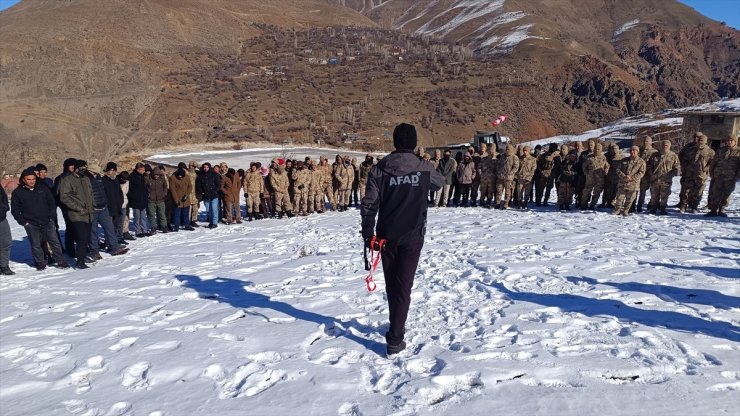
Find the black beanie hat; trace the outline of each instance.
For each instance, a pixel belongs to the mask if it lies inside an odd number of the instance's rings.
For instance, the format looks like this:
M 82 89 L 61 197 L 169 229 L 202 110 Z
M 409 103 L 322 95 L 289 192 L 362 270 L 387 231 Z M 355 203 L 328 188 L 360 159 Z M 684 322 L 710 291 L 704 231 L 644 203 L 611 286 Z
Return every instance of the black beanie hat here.
M 106 164 L 105 171 L 105 172 L 112 171 L 110 170 L 117 171 L 117 164 L 113 162 L 109 162 Z
M 76 159 L 72 158 L 67 158 L 63 163 L 63 170 L 66 171 L 70 166 L 74 166 L 76 161 Z
M 27 176 L 36 176 L 35 169 L 35 167 L 28 167 L 22 171 L 21 178 L 25 178 Z
M 186 174 L 186 170 L 183 168 L 177 168 L 179 169 L 175 172 L 175 176 L 179 178 L 183 178 Z
M 182 169 L 186 170 L 187 169 L 187 165 L 183 162 L 179 162 L 181 163 L 178 163 L 178 169 Z
M 76 160 L 74 163 L 74 165 L 75 169 L 79 169 L 81 167 L 85 167 L 87 166 L 87 162 L 83 160 Z
M 45 170 L 43 171 L 48 171 L 47 167 L 44 164 L 40 163 L 35 166 L 36 171 L 40 171 Z
M 404 150 L 412 150 L 416 148 L 417 144 L 417 136 L 416 131 L 414 126 L 406 123 L 402 123 L 395 127 L 393 134 L 393 141 L 395 149 Z

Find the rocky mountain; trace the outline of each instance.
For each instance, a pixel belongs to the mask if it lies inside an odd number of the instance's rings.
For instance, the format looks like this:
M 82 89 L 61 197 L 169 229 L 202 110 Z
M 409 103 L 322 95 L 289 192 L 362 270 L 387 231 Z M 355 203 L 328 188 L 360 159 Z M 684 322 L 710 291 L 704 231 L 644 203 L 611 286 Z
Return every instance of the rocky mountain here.
M 535 138 L 585 130 L 623 116 L 709 101 L 738 94 L 740 74 L 739 31 L 714 22 L 673 0 L 489 0 L 270 0 L 25 0 L 0 14 L 0 136 L 6 153 L 21 154 L 21 161 L 64 157 L 71 153 L 104 161 L 128 152 L 145 152 L 156 147 L 194 143 L 228 142 L 238 146 L 257 141 L 338 142 L 343 138 L 359 137 L 362 147 L 388 147 L 387 133 L 398 121 L 416 122 L 426 143 L 442 144 L 466 139 L 476 130 L 490 130 L 490 121 L 505 113 L 510 119 L 498 129 L 517 138 Z

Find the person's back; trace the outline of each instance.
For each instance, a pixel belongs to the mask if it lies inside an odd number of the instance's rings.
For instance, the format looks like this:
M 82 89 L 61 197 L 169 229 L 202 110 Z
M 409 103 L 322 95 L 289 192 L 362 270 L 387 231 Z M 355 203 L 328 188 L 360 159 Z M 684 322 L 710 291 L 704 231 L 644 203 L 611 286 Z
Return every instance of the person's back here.
M 407 124 L 401 124 L 395 128 L 393 136 L 396 150 L 382 160 L 370 170 L 365 196 L 361 204 L 362 228 L 361 232 L 366 246 L 373 245 L 373 237 L 377 234 L 376 240 L 386 240 L 380 252 L 382 258 L 390 315 L 390 326 L 386 335 L 387 355 L 395 354 L 405 349 L 404 334 L 414 276 L 423 246 L 427 212 L 427 197 L 430 190 L 435 191 L 440 189 L 444 183 L 444 177 L 436 171 L 430 162 L 416 157 L 413 152 L 417 141 L 415 128 Z M 374 219 L 378 216 L 377 228 Z

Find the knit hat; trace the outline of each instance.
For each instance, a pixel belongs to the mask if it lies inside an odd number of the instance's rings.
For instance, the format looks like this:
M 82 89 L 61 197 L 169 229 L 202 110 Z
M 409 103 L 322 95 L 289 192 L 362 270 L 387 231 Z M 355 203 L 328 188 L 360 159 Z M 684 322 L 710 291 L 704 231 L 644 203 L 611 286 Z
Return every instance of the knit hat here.
M 40 163 L 36 165 L 35 168 L 36 171 L 46 171 L 48 170 L 46 166 L 44 164 Z
M 72 158 L 67 158 L 63 163 L 63 170 L 66 172 L 70 166 L 74 166 L 76 159 Z
M 83 160 L 75 160 L 74 164 L 74 168 L 77 169 L 81 168 L 82 167 L 87 167 L 87 162 Z
M 21 178 L 25 178 L 27 176 L 36 176 L 35 170 L 35 166 L 33 167 L 29 167 L 23 170 L 21 174 Z
M 181 163 L 178 163 L 178 169 L 187 169 L 187 165 L 183 162 L 179 162 Z
M 113 162 L 108 162 L 105 167 L 105 172 L 113 171 L 117 171 L 117 164 Z
M 393 134 L 393 139 L 394 147 L 399 150 L 413 150 L 417 145 L 417 134 L 414 126 L 406 123 L 402 123 L 395 127 Z
M 179 169 L 175 172 L 175 176 L 178 178 L 183 178 L 186 174 L 186 172 L 184 168 L 177 168 Z M 183 164 L 185 163 L 180 163 Z

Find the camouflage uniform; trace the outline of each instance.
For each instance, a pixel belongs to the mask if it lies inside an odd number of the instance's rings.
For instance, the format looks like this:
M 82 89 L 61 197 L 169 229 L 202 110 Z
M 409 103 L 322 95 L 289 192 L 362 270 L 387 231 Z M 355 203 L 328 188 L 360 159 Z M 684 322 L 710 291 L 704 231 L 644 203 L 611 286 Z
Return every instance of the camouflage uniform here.
M 697 213 L 704 189 L 705 184 L 709 174 L 709 167 L 715 153 L 707 144 L 707 137 L 703 136 L 698 139 L 697 146 L 694 152 L 689 155 L 689 162 L 686 171 L 682 171 L 682 175 L 686 175 L 686 181 L 688 190 L 687 197 L 687 203 L 688 207 L 693 213 Z M 686 204 L 678 208 L 683 213 L 686 209 Z
M 486 157 L 481 157 L 479 168 L 480 176 L 481 174 L 480 183 L 480 198 L 482 207 L 490 208 L 493 200 L 495 196 L 496 178 L 497 160 L 494 153 L 492 153 Z
M 309 180 L 310 182 L 309 172 L 305 169 L 300 161 L 299 161 L 296 168 L 291 175 L 293 180 L 294 192 L 294 196 L 293 205 L 295 210 L 302 215 L 306 215 L 308 210 Z
M 604 188 L 606 175 L 609 169 L 609 164 L 603 153 L 601 143 L 596 143 L 594 149 L 594 153 L 584 163 L 582 169 L 586 178 L 582 198 L 583 204 L 582 208 L 585 209 L 588 204 L 588 208 L 594 210 Z
M 551 144 L 548 152 L 542 153 L 537 159 L 537 170 L 539 174 L 535 187 L 536 206 L 544 205 L 546 206 L 550 197 L 550 193 L 554 183 L 554 171 L 555 160 L 559 154 L 557 145 Z M 544 202 L 543 199 L 543 193 L 544 195 Z
M 191 160 L 188 165 L 188 175 L 191 182 L 192 187 L 192 191 L 189 198 L 191 203 L 190 217 L 191 225 L 197 221 L 200 201 L 198 198 L 199 194 L 195 191 L 196 187 L 196 180 L 198 175 L 197 168 L 197 161 Z M 125 224 L 123 229 L 128 230 L 128 224 Z
M 258 214 L 261 200 L 259 195 L 265 192 L 264 180 L 260 171 L 255 168 L 253 171 L 250 166 L 250 170 L 245 175 L 243 182 L 243 190 L 246 195 L 246 208 L 249 220 L 252 220 L 254 216 Z
M 611 144 L 607 153 L 606 158 L 609 163 L 609 168 L 606 176 L 604 194 L 602 200 L 602 207 L 613 207 L 613 201 L 617 195 L 619 179 L 618 171 L 621 164 L 621 160 L 625 157 L 617 144 Z
M 275 193 L 274 202 L 275 210 L 281 217 L 285 211 L 290 215 L 292 215 L 292 206 L 290 200 L 288 191 L 289 185 L 289 180 L 288 175 L 285 169 L 281 164 L 275 170 L 270 173 L 270 184 Z
M 476 175 L 473 179 L 471 186 L 471 193 L 470 198 L 472 207 L 476 207 L 478 199 L 481 182 L 481 176 L 480 165 L 482 158 L 480 154 L 476 152 L 471 157 L 476 171 Z
M 664 141 L 660 147 L 660 151 L 652 155 L 647 161 L 647 171 L 645 176 L 650 175 L 651 181 L 649 211 L 652 214 L 656 214 L 658 209 L 660 209 L 660 214 L 663 215 L 667 214 L 666 210 L 668 198 L 671 192 L 672 181 L 674 176 L 679 174 L 680 164 L 678 155 L 670 150 L 671 145 L 669 141 Z
M 373 155 L 367 154 L 365 160 L 360 165 L 358 172 L 359 180 L 359 187 L 360 199 L 364 198 L 368 177 L 370 171 L 373 166 Z
M 323 206 L 325 203 L 324 199 L 329 202 L 332 210 L 336 211 L 336 199 L 334 198 L 333 185 L 333 170 L 332 166 L 328 164 L 328 160 L 322 156 L 320 164 L 318 169 L 321 173 L 322 180 L 321 185 L 322 195 L 321 201 Z M 325 209 L 322 207 L 322 211 Z
M 616 161 L 618 165 L 616 172 L 618 179 L 618 185 L 617 196 L 614 202 L 614 209 L 613 214 L 622 214 L 624 217 L 628 215 L 629 208 L 639 192 L 640 186 L 640 182 L 645 173 L 646 167 L 645 161 L 639 157 L 639 148 L 633 145 L 630 157 L 621 159 Z
M 515 206 L 522 209 L 526 209 L 531 197 L 532 186 L 531 185 L 533 177 L 535 173 L 537 161 L 536 158 L 529 154 L 529 147 L 525 146 L 523 150 L 523 156 L 520 161 L 519 171 L 517 173 L 516 181 L 518 199 L 515 204 Z
M 311 213 L 315 211 L 323 214 L 325 208 L 322 193 L 323 174 L 316 164 L 315 161 L 311 162 L 312 168 L 309 172 L 310 178 L 308 201 L 308 212 Z
M 346 210 L 349 203 L 351 187 L 354 179 L 354 171 L 350 164 L 344 164 L 344 159 L 338 156 L 338 165 L 335 169 L 335 178 L 337 185 L 337 203 L 341 210 Z
M 519 159 L 515 153 L 515 148 L 511 145 L 507 145 L 505 154 L 498 159 L 496 174 L 496 201 L 500 203 L 499 205 L 501 209 L 508 209 L 512 197 L 514 182 L 519 169 Z
M 560 210 L 569 210 L 572 203 L 578 176 L 579 176 L 578 171 L 580 167 L 578 163 L 578 150 L 574 150 L 566 157 L 565 162 L 561 163 L 560 178 L 558 189 L 558 205 Z
M 688 177 L 683 172 L 687 171 L 691 162 L 691 156 L 696 150 L 698 140 L 703 134 L 699 131 L 694 137 L 694 141 L 687 144 L 679 151 L 678 155 L 682 174 L 680 181 L 681 186 L 679 196 L 679 202 L 677 207 L 681 208 L 681 207 L 685 208 L 688 204 L 688 194 L 689 186 Z
M 640 185 L 640 191 L 636 206 L 636 211 L 641 213 L 645 200 L 648 189 L 651 189 L 651 200 L 652 198 L 652 172 L 648 169 L 642 179 Z M 652 138 L 648 136 L 644 139 L 644 144 L 640 156 L 646 163 L 655 155 L 658 154 L 658 150 L 652 146 Z
M 708 216 L 718 215 L 725 216 L 724 209 L 729 201 L 729 198 L 735 188 L 737 180 L 740 180 L 740 146 L 737 145 L 737 138 L 729 137 L 725 142 L 727 145 L 719 149 L 712 160 L 710 167 L 711 182 L 709 192 L 709 206 L 710 212 Z
M 576 142 L 576 150 L 578 153 L 578 163 L 577 165 L 578 169 L 575 188 L 575 199 L 576 207 L 583 207 L 584 203 L 581 200 L 586 179 L 583 170 L 584 163 L 593 152 L 594 148 L 594 142 L 590 140 L 587 143 L 590 149 L 586 150 L 584 148 L 583 142 Z

